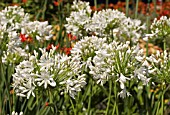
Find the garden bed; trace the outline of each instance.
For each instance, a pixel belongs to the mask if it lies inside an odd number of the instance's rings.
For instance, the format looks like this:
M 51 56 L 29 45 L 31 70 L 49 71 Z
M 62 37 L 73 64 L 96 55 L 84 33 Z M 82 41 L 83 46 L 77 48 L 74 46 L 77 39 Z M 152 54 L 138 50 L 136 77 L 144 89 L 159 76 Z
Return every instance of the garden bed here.
M 28 115 L 32 114 L 37 115 L 85 115 L 133 115 L 168 115 L 170 112 L 170 96 L 169 92 L 170 82 L 170 49 L 170 29 L 169 6 L 169 2 L 157 3 L 154 1 L 151 3 L 135 2 L 117 2 L 117 4 L 95 4 L 91 7 L 89 2 L 81 1 L 71 1 L 61 0 L 55 1 L 51 0 L 37 1 L 22 0 L 13 2 L 2 2 L 0 5 L 4 7 L 0 12 L 0 96 L 0 114 L 4 115 L 8 114 L 11 115 Z

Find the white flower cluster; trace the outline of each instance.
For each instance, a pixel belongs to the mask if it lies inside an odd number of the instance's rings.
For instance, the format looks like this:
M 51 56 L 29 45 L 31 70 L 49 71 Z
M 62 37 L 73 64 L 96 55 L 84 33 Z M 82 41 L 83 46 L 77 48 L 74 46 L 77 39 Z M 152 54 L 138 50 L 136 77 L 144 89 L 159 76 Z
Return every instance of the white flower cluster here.
M 46 21 L 44 22 L 34 21 L 32 22 L 26 23 L 21 29 L 21 34 L 25 34 L 26 36 L 33 35 L 33 37 L 35 36 L 38 41 L 42 42 L 46 40 L 50 40 L 51 37 L 52 39 L 52 26 L 47 24 L 49 23 Z
M 20 29 L 20 27 L 24 24 L 29 22 L 29 14 L 25 13 L 23 8 L 16 6 L 9 6 L 4 9 L 5 10 L 0 11 L 0 26 L 2 27 L 1 29 L 5 30 L 7 32 L 11 32 L 11 31 Z
M 155 77 L 156 78 L 161 81 L 165 82 L 170 83 L 170 78 L 169 80 L 170 76 L 169 74 L 170 70 L 170 53 L 168 53 L 165 49 L 163 53 L 160 53 L 158 50 L 156 54 L 152 54 L 152 55 L 146 58 L 147 60 L 150 64 L 151 66 L 152 64 L 152 68 L 150 70 Z
M 75 0 L 74 2 L 73 0 L 73 5 L 71 6 L 72 10 L 76 11 L 80 11 L 84 10 L 90 15 L 92 11 L 90 7 L 89 2 L 84 2 L 80 0 Z
M 146 29 L 145 25 L 142 25 L 140 20 L 134 19 L 129 18 L 125 16 L 125 14 L 117 10 L 108 9 L 94 12 L 94 14 L 88 15 L 88 13 L 86 12 L 90 11 L 89 9 L 81 10 L 84 8 L 76 6 L 78 7 L 76 7 L 78 10 L 71 12 L 70 17 L 66 19 L 68 24 L 65 25 L 66 29 L 68 33 L 71 33 L 77 36 L 85 36 L 90 34 L 92 35 L 94 34 L 98 36 L 99 37 L 106 37 L 109 39 L 113 39 L 121 41 L 131 40 L 134 43 L 136 43 L 141 36 L 142 32 Z M 78 4 L 82 3 L 83 2 L 79 1 Z M 85 5 L 87 8 L 87 3 Z
M 84 2 L 75 0 L 73 3 L 72 9 L 74 10 L 71 13 L 69 18 L 66 18 L 66 19 L 68 23 L 69 24 L 65 24 L 65 26 L 67 29 L 67 33 L 72 33 L 74 35 L 78 35 L 83 36 L 84 30 L 84 26 L 89 23 L 90 19 L 91 19 L 90 14 L 91 16 L 91 11 L 90 7 L 89 2 Z
M 31 21 L 29 15 L 30 14 L 25 13 L 23 8 L 16 6 L 9 6 L 4 9 L 5 10 L 0 11 L 0 41 L 2 44 L 0 47 L 0 51 L 1 55 L 3 52 L 3 62 L 5 63 L 9 61 L 12 63 L 16 61 L 18 57 L 27 57 L 28 55 L 27 50 L 29 49 L 29 45 L 28 44 L 24 45 L 23 44 L 22 42 L 27 42 L 36 41 L 41 42 L 47 40 L 49 40 L 52 36 L 52 32 L 51 34 L 52 28 L 52 26 L 47 24 L 49 23 L 47 22 Z
M 69 79 L 59 83 L 62 85 L 65 85 L 66 87 L 65 93 L 66 92 L 68 92 L 71 97 L 74 98 L 75 98 L 75 96 L 79 90 L 80 92 L 82 87 L 83 88 L 86 84 L 85 74 L 80 75 L 82 76 L 78 76 L 78 78 L 76 79 L 69 78 Z
M 84 76 L 85 75 L 81 75 L 81 70 L 80 61 L 75 57 L 72 58 L 66 55 L 55 54 L 56 50 L 54 46 L 50 51 L 51 52 L 46 52 L 46 50 L 44 49 L 40 49 L 42 54 L 40 57 L 36 51 L 34 51 L 34 55 L 29 55 L 29 60 L 25 60 L 20 63 L 20 64 L 16 66 L 15 71 L 16 71 L 13 75 L 13 85 L 12 85 L 15 91 L 18 96 L 27 97 L 28 100 L 31 95 L 35 96 L 35 90 L 41 89 L 40 88 L 40 87 L 44 89 L 51 88 L 55 90 L 63 90 L 63 89 L 67 92 L 69 92 L 70 96 L 74 98 L 76 94 L 76 92 L 81 91 L 81 89 L 86 83 Z M 60 89 L 55 89 L 57 88 L 62 88 Z M 59 86 L 56 85 L 61 85 Z
M 150 27 L 151 31 L 151 33 L 149 37 L 151 38 L 156 37 L 160 38 L 165 39 L 166 36 L 166 38 L 170 37 L 170 18 L 165 17 L 167 16 L 163 16 L 158 20 L 156 17 Z
M 106 39 L 99 38 L 95 36 L 91 36 L 93 37 L 85 37 L 76 43 L 74 47 L 71 51 L 71 56 L 75 57 L 80 57 L 82 66 L 84 66 L 85 71 L 89 72 L 90 74 L 96 82 L 98 84 L 104 85 L 107 81 L 112 80 L 116 82 L 118 81 L 120 84 L 120 90 L 121 88 L 120 94 L 119 92 L 120 97 L 125 98 L 125 97 L 130 95 L 126 88 L 127 81 L 134 80 L 138 81 L 142 81 L 143 85 L 147 85 L 150 79 L 147 73 L 148 69 L 150 69 L 149 65 L 146 64 L 145 58 L 146 58 L 142 51 L 136 46 L 130 48 L 130 43 L 128 40 L 125 44 L 114 41 L 110 42 L 112 43 L 107 43 Z
M 18 112 L 13 111 L 11 115 L 19 115 L 23 115 L 23 112 L 21 112 L 18 114 Z
M 105 9 L 107 10 L 103 10 L 98 12 L 96 11 L 93 15 L 90 23 L 88 23 L 85 27 L 87 31 L 95 32 L 95 34 L 104 37 L 102 36 L 106 36 L 106 34 L 111 33 L 112 30 L 118 28 L 120 25 L 121 21 L 125 19 L 126 17 L 124 13 L 117 11 L 119 10 Z
M 92 58 L 95 54 L 95 51 L 99 51 L 98 50 L 103 48 L 107 46 L 106 42 L 105 44 L 106 40 L 106 39 L 95 37 L 97 36 L 93 36 L 89 37 L 85 37 L 79 41 L 77 42 L 76 43 L 72 49 L 71 52 L 71 56 L 74 57 L 78 57 L 78 59 L 80 59 L 82 63 L 82 65 L 86 66 L 85 67 L 85 71 L 87 69 L 90 63 Z
M 22 25 L 29 22 L 29 15 L 26 13 L 24 13 L 24 9 L 20 8 L 22 7 L 14 6 L 9 6 L 4 9 L 5 10 L 0 11 L 0 43 L 2 43 L 0 47 L 1 56 L 3 52 L 4 53 L 3 62 L 6 62 L 7 57 L 11 57 L 11 56 L 8 56 L 12 53 L 21 52 L 21 56 L 25 56 L 27 55 L 24 50 L 20 47 L 21 41 L 19 37 L 17 36 L 19 36 L 17 31 L 20 29 L 21 29 L 21 25 Z M 13 57 L 11 59 L 12 61 Z M 14 59 L 15 61 L 15 58 Z

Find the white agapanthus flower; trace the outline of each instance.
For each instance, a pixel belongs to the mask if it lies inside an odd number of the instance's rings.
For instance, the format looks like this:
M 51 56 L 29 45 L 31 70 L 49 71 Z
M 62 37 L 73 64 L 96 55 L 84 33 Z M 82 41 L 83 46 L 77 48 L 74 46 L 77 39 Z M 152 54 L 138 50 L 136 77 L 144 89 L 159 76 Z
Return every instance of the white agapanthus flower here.
M 19 86 L 18 89 L 20 89 L 16 91 L 17 94 L 15 95 L 23 97 L 27 97 L 27 99 L 29 99 L 32 93 L 32 97 L 33 95 L 35 98 L 34 88 L 35 90 L 35 85 L 33 84 L 33 80 L 35 79 L 29 78 L 27 79 L 28 81 L 22 83 L 23 86 Z
M 69 95 L 73 98 L 75 98 L 75 95 L 77 95 L 77 92 L 81 91 L 81 88 L 85 86 L 86 84 L 85 74 L 84 74 L 80 76 L 76 79 L 69 79 L 65 81 L 59 83 L 62 85 L 66 85 L 66 90 L 65 91 L 69 93 Z
M 90 15 L 92 11 L 90 7 L 90 3 L 88 2 L 84 2 L 80 0 L 74 0 L 73 3 L 72 7 L 71 5 L 72 10 L 76 11 L 80 11 L 84 10 Z
M 19 114 L 18 113 L 18 112 L 13 111 L 11 115 L 20 115 L 24 115 L 23 112 L 19 112 Z
M 88 23 L 89 23 L 90 19 L 90 18 L 86 12 L 85 10 L 82 10 L 78 12 L 71 12 L 71 13 L 69 18 L 66 18 L 66 21 L 69 23 L 65 24 L 65 25 L 67 33 L 72 33 L 74 35 L 79 36 L 83 36 L 84 30 L 85 32 L 84 25 Z
M 99 38 L 95 36 L 91 36 L 93 37 L 85 37 L 79 41 L 75 44 L 71 51 L 71 56 L 74 57 L 78 57 L 82 63 L 82 65 L 85 65 L 86 70 L 87 68 L 91 62 L 90 60 L 94 57 L 96 53 L 95 51 L 99 51 L 98 50 L 103 48 L 101 47 L 105 48 L 103 47 L 107 47 L 106 40 L 105 38 Z
M 49 26 L 47 21 L 43 22 L 36 21 L 32 22 L 30 19 L 30 18 L 29 14 L 25 13 L 23 8 L 16 6 L 9 6 L 4 9 L 5 10 L 0 11 L 0 42 L 2 42 L 1 46 L 0 47 L 0 55 L 1 53 L 1 56 L 3 51 L 3 56 L 2 56 L 4 64 L 5 63 L 9 62 L 10 63 L 18 63 L 18 59 L 19 61 L 22 57 L 24 59 L 28 58 L 29 45 L 23 45 L 22 41 L 23 42 L 31 42 L 31 40 L 34 41 L 42 42 L 46 40 L 50 40 L 50 39 L 52 36 L 52 27 L 50 24 Z
M 90 23 L 88 23 L 85 27 L 86 30 L 93 32 L 98 35 L 102 37 L 104 36 L 104 37 L 108 35 L 106 34 L 109 34 L 112 29 L 115 29 L 120 26 L 121 20 L 125 19 L 126 18 L 125 14 L 120 12 L 117 10 L 105 9 L 107 10 L 103 10 L 98 12 L 96 11 L 93 15 Z M 106 29 L 109 29 L 109 32 L 107 32 L 108 30 Z
M 155 18 L 153 22 L 150 27 L 151 31 L 151 34 L 147 35 L 151 38 L 155 38 L 168 39 L 170 35 L 170 18 L 166 17 L 167 16 L 163 16 L 159 19 Z
M 44 83 L 44 88 L 46 89 L 48 85 L 54 87 L 56 86 L 56 83 L 53 78 L 54 74 L 51 75 L 49 71 L 47 70 L 42 70 L 41 69 L 40 74 L 36 74 L 34 75 L 38 77 L 34 79 L 36 80 L 34 81 L 36 81 L 38 86 L 42 86 Z
M 148 73 L 149 73 L 155 76 L 158 80 L 163 81 L 169 83 L 170 83 L 169 77 L 170 67 L 170 53 L 168 51 L 164 50 L 164 52 L 160 53 L 158 50 L 156 54 L 152 54 L 152 55 L 146 58 L 146 60 L 150 63 L 151 67 L 149 68 Z
M 119 79 L 118 80 L 120 83 L 120 87 L 121 89 L 125 89 L 125 87 L 124 83 L 126 83 L 126 80 L 130 80 L 130 78 L 126 77 L 121 73 Z
M 69 93 L 70 96 L 74 98 L 77 92 L 81 91 L 81 89 L 86 83 L 85 79 L 86 80 L 84 75 L 81 74 L 81 64 L 79 57 L 76 56 L 72 58 L 69 56 L 62 54 L 56 54 L 56 50 L 54 46 L 53 45 L 49 52 L 46 51 L 46 49 L 41 49 L 40 47 L 41 55 L 39 58 L 38 52 L 34 51 L 34 55 L 29 55 L 29 59 L 22 62 L 18 65 L 17 65 L 15 69 L 15 73 L 13 75 L 13 86 L 14 90 L 18 96 L 27 97 L 27 99 L 29 99 L 31 95 L 34 96 L 36 95 L 34 93 L 36 89 L 38 91 L 40 86 L 42 89 L 48 90 L 47 87 L 50 88 L 55 89 L 56 87 L 60 88 L 62 88 L 57 90 L 61 91 L 65 90 L 65 92 Z M 74 86 L 69 84 L 73 82 Z M 62 86 L 57 86 L 57 84 L 59 84 Z
M 16 93 L 16 95 L 22 96 L 23 97 L 27 97 L 28 100 L 31 94 L 34 96 L 35 96 L 34 91 L 35 88 L 34 79 L 31 74 L 32 74 L 32 73 L 34 69 L 33 64 L 31 62 L 23 60 L 25 61 L 21 62 L 18 66 L 17 65 L 15 69 L 16 71 L 17 72 L 12 75 L 13 77 L 13 79 L 14 83 L 12 85 Z
M 122 38 L 122 42 L 124 40 L 129 40 L 133 43 L 137 43 L 138 41 L 142 36 L 143 30 L 147 29 L 146 28 L 145 24 L 142 25 L 141 21 L 136 19 L 127 18 L 123 20 L 122 20 L 120 28 L 119 26 L 119 30 L 115 36 L 116 38 L 121 40 Z
M 71 12 L 70 17 L 66 18 L 66 19 L 68 23 L 66 24 L 65 25 L 67 33 L 72 33 L 74 35 L 79 36 L 83 36 L 84 34 L 85 29 L 84 26 L 89 23 L 89 22 L 91 18 L 90 15 L 91 17 L 91 13 L 92 11 L 90 7 L 89 2 L 83 2 L 79 0 L 78 1 L 76 0 L 73 2 L 72 9 L 73 11 Z
M 50 40 L 51 37 L 52 39 L 52 26 L 47 24 L 49 23 L 46 21 L 45 22 L 33 21 L 34 22 L 30 22 L 25 24 L 24 25 L 21 30 L 21 33 L 29 36 L 31 34 L 36 34 L 36 38 L 35 39 L 41 42 L 46 40 Z
M 92 76 L 95 81 L 96 79 L 96 83 L 99 84 L 104 85 L 107 81 L 112 80 L 118 81 L 120 84 L 120 88 L 122 91 L 118 94 L 123 98 L 130 95 L 130 94 L 127 90 L 126 83 L 127 81 L 136 80 L 136 82 L 140 81 L 144 84 L 142 85 L 147 85 L 150 80 L 147 75 L 147 69 L 140 69 L 140 67 L 145 66 L 143 67 L 148 68 L 150 67 L 145 67 L 147 65 L 145 61 L 144 60 L 144 55 L 143 53 L 143 58 L 141 52 L 137 51 L 137 46 L 135 47 L 130 48 L 130 43 L 128 40 L 125 44 L 114 41 L 110 43 L 104 43 L 107 45 L 104 45 L 100 48 L 95 51 L 94 56 L 95 57 L 91 57 L 91 63 L 89 63 L 89 72 Z M 135 57 L 137 55 L 142 57 L 142 60 L 138 61 Z M 138 71 L 135 69 L 139 69 Z
M 127 96 L 131 96 L 131 95 L 127 90 L 126 92 L 126 88 L 125 88 L 120 92 L 117 94 L 122 98 L 126 98 Z
M 92 14 L 90 9 L 89 11 L 89 3 L 75 0 L 77 1 L 74 1 L 73 10 L 68 18 L 66 18 L 67 24 L 65 24 L 66 29 L 67 33 L 72 33 L 73 35 L 80 36 L 80 38 L 83 38 L 84 36 L 91 35 L 89 36 L 95 35 L 99 37 L 105 37 L 109 40 L 108 41 L 116 40 L 123 41 L 123 42 L 127 40 L 131 41 L 131 42 L 136 44 L 139 39 L 142 35 L 144 29 L 145 30 L 146 29 L 145 24 L 143 25 L 140 20 L 134 19 L 129 18 L 125 16 L 125 14 L 117 10 L 111 9 L 104 9 L 100 11 L 96 11 Z
M 19 29 L 20 28 L 22 24 L 27 23 L 28 23 L 30 18 L 29 15 L 30 14 L 25 13 L 23 8 L 16 6 L 9 6 L 7 7 L 3 10 L 0 12 L 0 18 L 1 16 L 0 21 L 0 25 L 4 25 L 7 32 L 8 32 Z
M 98 84 L 103 85 L 109 80 L 114 80 L 118 83 L 120 84 L 120 89 L 123 91 L 120 91 L 119 95 L 123 98 L 130 95 L 126 86 L 127 82 L 127 81 L 136 80 L 136 82 L 140 81 L 144 84 L 142 85 L 147 85 L 151 78 L 148 78 L 148 74 L 150 74 L 152 66 L 149 65 L 149 62 L 146 61 L 146 57 L 143 53 L 143 50 L 140 50 L 139 46 L 130 47 L 130 43 L 128 40 L 126 43 L 122 43 L 115 41 L 110 42 L 112 43 L 107 43 L 106 39 L 104 38 L 100 38 L 93 36 L 91 37 L 85 37 L 76 43 L 74 48 L 71 51 L 71 56 L 75 57 L 75 56 L 79 57 L 80 61 L 82 62 L 81 65 L 85 67 L 85 71 L 89 72 L 90 74 L 96 82 Z M 71 84 L 73 82 L 67 81 Z

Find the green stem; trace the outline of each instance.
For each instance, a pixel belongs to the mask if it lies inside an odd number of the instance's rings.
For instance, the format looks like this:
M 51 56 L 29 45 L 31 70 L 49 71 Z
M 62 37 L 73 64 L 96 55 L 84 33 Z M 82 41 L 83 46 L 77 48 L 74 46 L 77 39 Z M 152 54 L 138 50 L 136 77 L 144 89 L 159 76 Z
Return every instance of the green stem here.
M 117 103 L 117 98 L 118 94 L 117 93 L 117 89 L 116 82 L 114 82 L 114 93 L 115 97 L 113 110 L 112 113 L 112 115 L 115 115 L 115 111 L 116 111 L 116 115 L 120 115 L 119 114 Z
M 146 41 L 146 56 L 148 56 L 148 41 Z
M 160 101 L 158 101 L 158 103 L 157 110 L 155 115 L 159 115 L 159 113 Z
M 112 80 L 110 80 L 109 83 L 109 94 L 107 106 L 106 113 L 106 115 L 108 115 L 109 108 L 111 99 L 112 87 Z
M 147 20 L 146 18 L 147 31 L 147 35 L 149 32 L 149 28 L 150 26 L 149 27 L 150 23 L 149 8 L 149 2 L 147 5 L 147 18 L 146 16 Z M 148 40 L 146 43 L 146 56 L 148 56 Z M 150 3 L 150 0 L 149 1 Z
M 154 8 L 154 19 L 156 16 L 156 0 L 153 0 Z
M 164 52 L 166 49 L 166 38 L 164 36 L 164 41 L 162 42 L 164 42 L 163 46 L 164 48 Z
M 161 115 L 163 115 L 164 111 L 164 96 L 165 92 L 164 87 L 164 83 L 162 83 L 162 89 L 161 102 Z
M 126 0 L 126 16 L 128 16 L 129 8 L 129 0 Z
M 136 0 L 136 4 L 135 17 L 136 20 L 138 13 L 138 6 L 139 0 Z
M 74 115 L 77 115 L 76 112 L 72 99 L 70 98 L 71 105 L 73 109 Z
M 45 19 L 45 15 L 47 7 L 47 0 L 45 0 L 44 3 L 42 15 L 42 19 L 44 20 Z
M 90 115 L 91 102 L 92 92 L 92 86 L 93 82 L 91 78 L 89 82 L 90 84 L 90 88 L 89 86 L 90 90 L 88 101 L 88 115 Z
M 97 0 L 94 0 L 94 4 L 96 9 L 97 9 Z
M 106 0 L 106 8 L 108 8 L 109 0 Z

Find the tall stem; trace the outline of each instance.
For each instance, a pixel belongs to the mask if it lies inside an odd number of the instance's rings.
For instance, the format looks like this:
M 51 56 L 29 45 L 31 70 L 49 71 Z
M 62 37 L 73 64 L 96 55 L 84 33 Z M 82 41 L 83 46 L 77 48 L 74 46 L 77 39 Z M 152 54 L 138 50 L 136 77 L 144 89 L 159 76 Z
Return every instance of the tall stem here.
M 126 0 L 126 16 L 128 16 L 129 8 L 129 0 Z
M 77 113 L 73 103 L 72 99 L 70 98 L 71 105 L 73 109 L 74 115 L 78 115 L 75 113 Z
M 135 15 L 135 20 L 137 18 L 138 12 L 138 6 L 139 0 L 136 0 L 136 4 Z
M 154 19 L 156 16 L 156 0 L 153 0 L 154 8 Z
M 115 115 L 115 111 L 116 111 L 116 115 L 120 115 L 119 114 L 117 103 L 117 101 L 118 97 L 117 99 L 118 94 L 117 93 L 117 89 L 116 82 L 114 82 L 114 90 L 113 88 L 115 97 L 113 111 L 112 110 L 112 115 Z
M 89 98 L 88 103 L 88 115 L 90 115 L 91 102 L 92 92 L 92 88 L 93 82 L 91 78 L 89 82 L 90 84 L 89 90 L 90 89 L 89 97 L 88 100 Z
M 163 115 L 164 111 L 164 96 L 165 92 L 164 87 L 164 81 L 162 84 L 162 88 L 161 86 L 162 90 L 161 101 L 161 114 L 159 115 Z
M 150 5 L 149 7 L 150 0 L 149 0 L 147 6 L 147 17 L 146 21 L 147 27 L 147 35 L 149 32 L 149 27 L 150 23 L 149 25 L 150 20 L 149 11 L 150 7 L 149 9 Z M 146 56 L 148 56 L 148 42 L 147 40 L 146 47 Z
M 164 50 L 165 52 L 166 48 L 166 38 L 164 36 L 163 40 L 164 38 L 164 45 L 163 43 Z
M 106 115 L 108 115 L 109 108 L 111 99 L 112 87 L 112 80 L 110 80 L 109 83 L 109 94 L 107 106 L 106 113 Z
M 96 9 L 97 9 L 97 0 L 94 0 L 94 4 Z
M 106 0 L 106 8 L 108 8 L 109 0 Z

